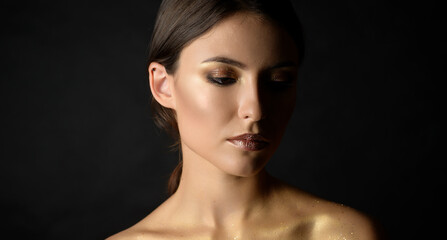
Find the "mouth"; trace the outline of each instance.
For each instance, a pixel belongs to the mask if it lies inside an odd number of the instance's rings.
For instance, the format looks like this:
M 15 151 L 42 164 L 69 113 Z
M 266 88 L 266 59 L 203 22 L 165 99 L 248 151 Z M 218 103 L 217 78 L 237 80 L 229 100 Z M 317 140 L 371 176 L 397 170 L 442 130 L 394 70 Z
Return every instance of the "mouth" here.
M 265 148 L 269 145 L 269 141 L 259 134 L 253 134 L 247 133 L 238 136 L 227 139 L 227 140 L 235 146 L 243 150 L 248 151 L 257 151 L 261 150 Z

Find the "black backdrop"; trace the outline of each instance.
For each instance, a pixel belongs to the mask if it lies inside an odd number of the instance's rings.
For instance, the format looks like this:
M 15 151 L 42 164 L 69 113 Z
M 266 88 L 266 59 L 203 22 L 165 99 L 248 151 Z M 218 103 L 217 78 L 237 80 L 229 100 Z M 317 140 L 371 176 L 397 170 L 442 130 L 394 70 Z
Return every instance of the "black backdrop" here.
M 165 183 L 178 155 L 168 150 L 169 138 L 154 127 L 148 106 L 150 97 L 145 67 L 147 45 L 159 1 L 1 1 L 1 8 L 1 164 L 0 172 L 2 233 L 13 233 L 13 239 L 100 239 L 130 226 L 145 216 L 165 199 Z M 354 207 L 379 220 L 392 239 L 433 239 L 442 226 L 435 216 L 444 216 L 445 158 L 437 156 L 440 136 L 440 93 L 446 79 L 446 31 L 440 7 L 429 2 L 329 0 L 303 0 L 293 2 L 303 24 L 307 47 L 307 55 L 301 68 L 297 106 L 282 145 L 268 166 L 271 173 L 298 187 L 322 197 Z

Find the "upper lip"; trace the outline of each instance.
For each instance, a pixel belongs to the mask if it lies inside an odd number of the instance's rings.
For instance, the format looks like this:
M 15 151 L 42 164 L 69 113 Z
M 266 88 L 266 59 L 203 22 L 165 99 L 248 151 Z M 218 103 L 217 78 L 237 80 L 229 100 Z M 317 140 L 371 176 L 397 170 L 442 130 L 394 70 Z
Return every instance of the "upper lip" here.
M 261 135 L 260 134 L 246 133 L 227 139 L 230 140 L 239 140 L 252 141 L 265 142 L 269 142 L 268 140 Z

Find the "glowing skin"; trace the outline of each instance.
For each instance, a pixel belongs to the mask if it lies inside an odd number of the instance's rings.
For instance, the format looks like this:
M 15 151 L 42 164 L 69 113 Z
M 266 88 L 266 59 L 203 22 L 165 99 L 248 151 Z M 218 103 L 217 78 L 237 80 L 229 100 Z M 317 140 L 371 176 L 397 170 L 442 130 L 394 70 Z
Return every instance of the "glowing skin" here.
M 178 69 L 174 77 L 174 84 L 172 93 L 175 99 L 175 107 L 182 143 L 182 148 L 186 158 L 191 158 L 196 163 L 206 161 L 212 164 L 216 169 L 211 167 L 209 171 L 220 170 L 213 174 L 228 174 L 238 176 L 252 176 L 261 170 L 276 149 L 293 110 L 295 101 L 295 83 L 297 68 L 296 57 L 292 40 L 277 28 L 258 19 L 241 16 L 238 23 L 230 24 L 223 24 L 193 42 L 183 50 L 180 57 Z M 243 151 L 228 142 L 227 139 L 245 133 L 259 133 L 271 141 L 269 146 L 260 151 Z M 221 86 L 211 83 L 209 78 L 230 78 L 230 84 Z M 287 81 L 288 85 L 279 89 L 271 86 L 275 84 L 283 84 L 278 81 Z M 241 64 L 227 63 L 222 63 L 224 57 L 236 61 Z M 187 166 L 189 161 L 185 158 Z M 251 28 L 242 27 L 246 25 Z
M 227 18 L 203 35 L 193 41 L 182 50 L 175 74 L 169 75 L 161 64 L 153 63 L 149 66 L 151 90 L 155 99 L 164 106 L 176 110 L 184 164 L 181 181 L 177 192 L 144 219 L 132 227 L 111 237 L 110 239 L 357 239 L 369 240 L 376 239 L 369 219 L 352 209 L 316 198 L 274 179 L 264 171 L 264 167 L 278 146 L 294 107 L 296 91 L 297 59 L 295 45 L 288 35 L 275 25 L 252 14 L 240 13 Z M 263 138 L 247 137 L 264 142 L 232 142 L 227 139 L 246 133 L 259 133 Z

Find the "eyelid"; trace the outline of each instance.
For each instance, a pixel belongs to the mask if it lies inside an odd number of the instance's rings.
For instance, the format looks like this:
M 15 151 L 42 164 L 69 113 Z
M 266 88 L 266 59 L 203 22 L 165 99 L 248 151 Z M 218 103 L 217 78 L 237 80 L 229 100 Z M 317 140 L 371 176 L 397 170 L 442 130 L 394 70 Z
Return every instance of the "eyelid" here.
M 217 77 L 222 76 L 226 77 L 231 76 L 229 77 L 237 78 L 237 72 L 230 68 L 226 67 L 224 68 L 217 68 L 210 71 L 209 70 L 209 75 L 211 75 Z
M 221 87 L 227 86 L 232 84 L 236 82 L 236 80 L 235 78 L 225 77 L 213 77 L 209 75 L 206 77 L 209 82 L 218 86 Z
M 224 66 L 219 66 L 215 68 L 206 72 L 206 79 L 211 83 L 220 87 L 224 87 L 232 84 L 236 82 L 239 78 L 238 72 L 231 68 L 232 67 Z
M 271 74 L 271 80 L 278 82 L 291 82 L 295 80 L 296 79 L 295 75 L 289 72 L 276 72 Z M 284 79 L 286 80 L 281 80 Z

